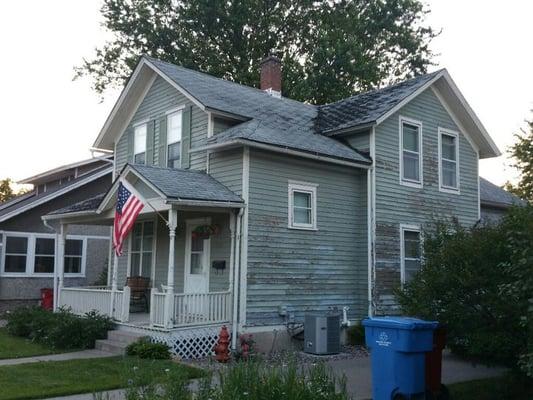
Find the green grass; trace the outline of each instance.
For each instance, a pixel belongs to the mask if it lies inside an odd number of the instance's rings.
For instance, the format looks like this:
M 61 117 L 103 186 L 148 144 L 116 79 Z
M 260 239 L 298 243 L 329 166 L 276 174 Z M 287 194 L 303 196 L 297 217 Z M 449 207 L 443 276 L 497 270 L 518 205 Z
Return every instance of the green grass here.
M 479 380 L 454 384 L 448 386 L 451 395 L 450 398 L 454 400 L 469 400 L 473 399 L 480 400 L 529 400 L 533 399 L 533 381 L 511 375 L 508 375 L 503 377 Z
M 55 361 L 7 366 L 0 366 L 0 400 L 31 399 L 60 396 L 83 393 L 89 393 L 126 387 L 129 379 L 135 374 L 134 369 L 152 374 L 165 374 L 165 369 L 181 370 L 190 378 L 196 378 L 202 376 L 202 371 L 167 360 L 144 360 L 126 357 L 103 358 L 61 361 Z
M 5 328 L 0 328 L 0 359 L 20 358 L 50 354 L 61 352 L 31 341 L 25 338 L 18 337 L 9 335 Z

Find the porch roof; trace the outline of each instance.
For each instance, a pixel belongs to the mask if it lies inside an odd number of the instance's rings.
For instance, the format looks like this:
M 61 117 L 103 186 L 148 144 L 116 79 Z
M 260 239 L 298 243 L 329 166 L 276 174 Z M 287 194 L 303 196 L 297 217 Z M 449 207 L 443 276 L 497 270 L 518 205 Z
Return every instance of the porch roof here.
M 228 205 L 244 204 L 243 199 L 235 193 L 211 176 L 201 171 L 166 168 L 162 167 L 132 164 L 126 164 L 119 177 L 125 177 L 131 172 L 155 190 L 165 202 L 177 204 L 188 204 L 193 201 L 196 206 L 204 203 L 208 205 L 218 204 L 219 206 Z M 118 186 L 118 178 L 106 192 L 85 200 L 51 212 L 44 216 L 43 219 L 56 219 L 60 217 L 64 217 L 99 214 L 107 206 Z

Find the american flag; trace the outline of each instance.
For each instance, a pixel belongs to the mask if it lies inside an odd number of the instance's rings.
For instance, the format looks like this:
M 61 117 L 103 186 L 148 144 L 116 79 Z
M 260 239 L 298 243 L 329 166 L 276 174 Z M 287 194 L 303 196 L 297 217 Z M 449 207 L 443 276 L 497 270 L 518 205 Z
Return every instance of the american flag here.
M 119 185 L 116 210 L 115 214 L 114 223 L 113 245 L 117 256 L 122 255 L 122 246 L 125 239 L 132 228 L 138 215 L 144 206 L 140 199 L 139 199 L 128 190 L 121 182 Z

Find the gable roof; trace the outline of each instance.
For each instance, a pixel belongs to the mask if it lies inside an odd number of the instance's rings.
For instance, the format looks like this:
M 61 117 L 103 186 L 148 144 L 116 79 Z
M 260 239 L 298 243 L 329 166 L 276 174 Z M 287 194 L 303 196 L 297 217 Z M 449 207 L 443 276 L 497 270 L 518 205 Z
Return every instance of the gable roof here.
M 328 105 L 316 106 L 284 98 L 274 97 L 264 91 L 225 80 L 149 57 L 143 55 L 93 146 L 111 149 L 116 135 L 123 132 L 147 91 L 158 75 L 187 97 L 202 110 L 244 121 L 211 138 L 206 147 L 192 150 L 202 150 L 241 143 L 245 140 L 251 145 L 261 143 L 285 149 L 345 160 L 356 163 L 367 164 L 371 162 L 370 158 L 336 139 L 329 137 L 338 133 L 366 128 L 380 123 L 390 115 L 430 86 L 440 93 L 439 97 L 460 127 L 471 136 L 481 158 L 500 155 L 499 150 L 460 93 L 445 69 L 411 79 L 392 86 L 351 97 Z
M 0 205 L 0 222 L 3 222 L 16 216 L 22 213 L 30 210 L 40 205 L 52 200 L 73 190 L 96 180 L 106 175 L 110 175 L 113 169 L 112 165 L 101 167 L 72 180 L 50 191 L 38 193 L 34 190 L 24 195 L 18 197 Z
M 515 195 L 509 192 L 487 180 L 481 177 L 480 178 L 480 188 L 479 186 L 480 194 L 480 199 L 481 205 L 490 206 L 500 208 L 507 208 L 513 205 L 525 205 L 526 202 Z

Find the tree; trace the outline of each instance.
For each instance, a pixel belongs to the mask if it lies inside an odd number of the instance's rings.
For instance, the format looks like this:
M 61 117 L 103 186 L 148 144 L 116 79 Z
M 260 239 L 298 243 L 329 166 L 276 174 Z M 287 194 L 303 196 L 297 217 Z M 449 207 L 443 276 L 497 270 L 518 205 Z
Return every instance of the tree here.
M 97 50 L 93 59 L 86 59 L 75 69 L 77 78 L 84 76 L 92 78 L 94 90 L 101 95 L 109 87 L 122 86 L 137 63 L 140 55 L 144 54 L 250 86 L 259 86 L 259 64 L 264 57 L 272 52 L 283 59 L 283 94 L 288 97 L 319 104 L 338 100 L 356 93 L 426 72 L 433 55 L 428 44 L 438 34 L 431 28 L 423 24 L 428 11 L 419 0 L 338 0 L 334 1 L 292 0 L 242 0 L 238 1 L 188 0 L 105 0 L 101 10 L 104 18 L 103 26 L 113 33 L 114 37 Z
M 506 183 L 505 188 L 509 191 L 526 200 L 533 204 L 533 120 L 527 122 L 529 132 L 522 128 L 520 133 L 514 135 L 517 141 L 517 142 L 510 147 L 509 153 L 513 160 L 512 166 L 520 171 L 520 178 L 516 186 L 509 182 Z
M 2 180 L 0 180 L 0 203 L 1 203 L 10 199 L 14 197 L 15 195 L 11 186 L 12 182 L 10 178 L 6 178 Z

